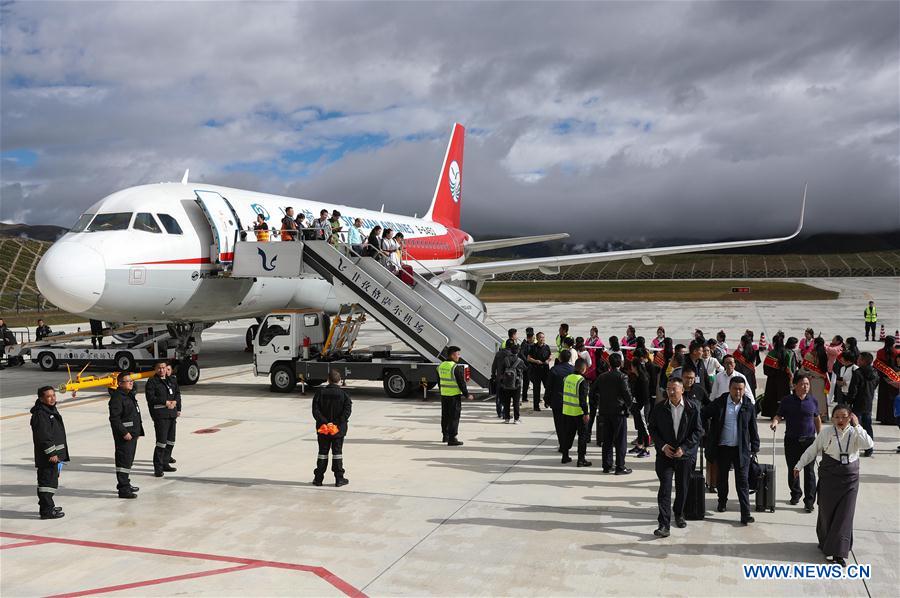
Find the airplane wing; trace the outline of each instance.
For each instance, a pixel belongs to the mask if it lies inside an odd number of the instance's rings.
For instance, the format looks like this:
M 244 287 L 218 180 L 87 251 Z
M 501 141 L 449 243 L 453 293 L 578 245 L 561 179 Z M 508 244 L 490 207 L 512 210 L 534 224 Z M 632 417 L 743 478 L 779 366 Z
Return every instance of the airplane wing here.
M 648 265 L 652 264 L 652 256 L 659 256 L 764 245 L 786 241 L 794 238 L 801 232 L 804 219 L 807 187 L 805 184 L 798 226 L 792 234 L 784 237 L 698 244 L 628 250 L 560 256 L 553 256 L 515 260 L 503 260 L 460 265 L 447 268 L 447 270 L 466 273 L 485 278 L 489 278 L 496 274 L 537 269 L 548 275 L 559 274 L 560 267 L 633 258 L 640 258 Z
M 569 233 L 557 233 L 551 234 L 510 238 L 503 239 L 479 241 L 468 243 L 465 247 L 466 256 L 473 253 L 509 247 L 538 243 L 548 241 L 569 238 Z

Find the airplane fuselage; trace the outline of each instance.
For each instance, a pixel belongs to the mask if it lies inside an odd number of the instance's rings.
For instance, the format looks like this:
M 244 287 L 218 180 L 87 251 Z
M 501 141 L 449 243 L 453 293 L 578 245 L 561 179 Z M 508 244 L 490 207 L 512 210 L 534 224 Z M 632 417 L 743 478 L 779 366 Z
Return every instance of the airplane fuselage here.
M 239 222 L 236 228 L 247 231 L 261 213 L 271 229 L 279 229 L 286 207 L 293 207 L 295 215 L 304 212 L 309 223 L 324 209 L 340 211 L 344 231 L 348 230 L 355 218 L 362 218 L 364 235 L 376 225 L 403 233 L 406 240 L 406 254 L 425 267 L 445 268 L 464 262 L 464 246 L 473 239 L 463 231 L 428 220 L 356 208 L 216 186 L 191 183 L 164 183 L 132 187 L 115 193 L 94 204 L 85 214 L 106 214 L 110 224 L 106 229 L 93 231 L 87 217 L 78 223 L 89 227 L 83 232 L 76 226 L 49 249 L 38 266 L 36 277 L 40 291 L 61 309 L 110 322 L 177 322 L 210 321 L 261 316 L 276 308 L 309 307 L 334 311 L 338 306 L 332 286 L 312 273 L 299 279 L 241 279 L 222 276 L 211 224 L 197 200 L 198 193 L 217 194 L 229 202 Z M 176 221 L 181 234 L 165 219 L 164 214 Z

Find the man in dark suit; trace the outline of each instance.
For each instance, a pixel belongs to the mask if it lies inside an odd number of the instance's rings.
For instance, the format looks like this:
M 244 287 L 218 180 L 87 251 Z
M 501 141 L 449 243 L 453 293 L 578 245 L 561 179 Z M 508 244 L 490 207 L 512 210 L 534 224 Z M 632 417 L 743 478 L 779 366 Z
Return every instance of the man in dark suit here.
M 694 467 L 697 452 L 703 430 L 700 419 L 700 404 L 683 397 L 683 381 L 675 376 L 667 381 L 667 400 L 655 406 L 650 413 L 648 429 L 657 451 L 655 469 L 661 485 L 658 492 L 659 526 L 653 533 L 658 537 L 669 537 L 672 512 L 672 503 L 671 498 L 673 475 L 675 488 L 674 514 L 676 527 L 682 528 L 686 527 L 684 511 L 690 474 Z
M 591 389 L 591 400 L 596 406 L 597 417 L 602 421 L 602 468 L 605 473 L 609 473 L 613 466 L 613 450 L 615 447 L 615 475 L 625 475 L 633 472 L 625 466 L 627 418 L 633 401 L 628 382 L 628 376 L 621 371 L 623 361 L 621 355 L 614 353 L 609 358 L 611 370 L 597 377 Z
M 759 452 L 760 442 L 757 428 L 755 407 L 750 399 L 744 396 L 745 384 L 744 378 L 734 377 L 729 382 L 729 393 L 722 394 L 701 410 L 702 419 L 709 422 L 708 428 L 709 434 L 706 445 L 707 455 L 710 461 L 718 464 L 718 501 L 717 512 L 725 512 L 729 492 L 728 481 L 728 470 L 733 468 L 735 472 L 735 484 L 737 489 L 741 513 L 741 523 L 745 525 L 754 522 L 750 509 L 748 473 L 752 454 Z

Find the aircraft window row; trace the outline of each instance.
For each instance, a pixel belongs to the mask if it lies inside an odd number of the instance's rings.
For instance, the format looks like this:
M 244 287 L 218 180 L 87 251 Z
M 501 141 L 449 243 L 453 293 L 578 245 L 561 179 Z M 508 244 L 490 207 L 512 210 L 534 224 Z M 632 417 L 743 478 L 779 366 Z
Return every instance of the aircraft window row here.
M 98 232 L 120 230 L 127 230 L 132 219 L 132 213 L 121 213 L 93 214 L 86 213 L 80 216 L 78 220 L 69 231 L 73 233 L 88 232 Z M 131 227 L 135 230 L 152 233 L 162 233 L 162 227 L 168 234 L 179 235 L 183 234 L 183 230 L 175 219 L 169 214 L 157 214 L 158 222 L 151 213 L 138 213 Z M 163 223 L 161 229 L 159 223 Z

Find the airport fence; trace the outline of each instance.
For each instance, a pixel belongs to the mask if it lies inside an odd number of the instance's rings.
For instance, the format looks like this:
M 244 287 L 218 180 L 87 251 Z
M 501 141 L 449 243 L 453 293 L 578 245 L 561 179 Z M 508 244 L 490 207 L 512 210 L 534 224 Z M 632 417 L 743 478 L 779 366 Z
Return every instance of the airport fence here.
M 44 296 L 39 293 L 29 292 L 4 292 L 0 294 L 0 313 L 45 312 L 61 311 L 57 307 L 50 303 Z
M 900 276 L 900 251 L 838 254 L 808 255 L 731 255 L 703 254 L 668 256 L 653 259 L 653 264 L 648 266 L 635 259 L 596 263 L 563 267 L 558 274 L 544 274 L 537 270 L 531 270 L 497 275 L 495 280 L 503 281 L 556 280 L 641 280 L 795 278 L 865 277 L 891 277 Z

